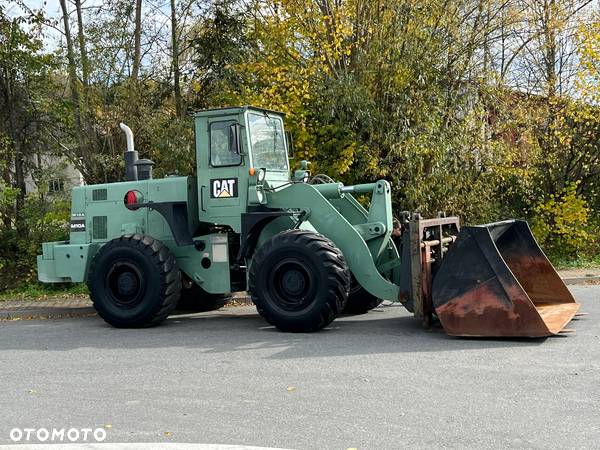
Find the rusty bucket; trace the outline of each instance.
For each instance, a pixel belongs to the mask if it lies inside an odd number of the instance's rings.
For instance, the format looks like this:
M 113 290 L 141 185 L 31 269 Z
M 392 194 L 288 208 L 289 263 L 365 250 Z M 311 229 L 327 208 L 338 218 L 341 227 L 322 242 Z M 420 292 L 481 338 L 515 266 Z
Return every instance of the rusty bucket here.
M 445 331 L 451 335 L 462 336 L 517 337 L 543 337 L 558 334 L 576 314 L 579 306 L 537 243 L 526 221 L 511 220 L 489 224 L 462 228 L 456 242 L 450 247 L 433 280 L 432 300 L 435 311 Z

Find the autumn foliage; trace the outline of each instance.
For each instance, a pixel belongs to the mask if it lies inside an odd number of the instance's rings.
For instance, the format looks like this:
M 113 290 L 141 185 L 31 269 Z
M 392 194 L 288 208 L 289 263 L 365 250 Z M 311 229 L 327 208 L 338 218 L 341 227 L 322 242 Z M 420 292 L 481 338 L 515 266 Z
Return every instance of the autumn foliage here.
M 48 183 L 59 168 L 46 166 L 39 154 L 52 154 L 78 167 L 88 183 L 118 180 L 123 171 L 121 154 L 125 144 L 117 122 L 125 120 L 135 133 L 137 150 L 157 163 L 157 174 L 194 172 L 193 133 L 188 112 L 208 107 L 247 104 L 283 111 L 295 140 L 296 160 L 310 159 L 312 173 L 325 173 L 348 184 L 386 178 L 393 184 L 395 210 L 416 210 L 427 216 L 442 211 L 459 215 L 469 224 L 516 217 L 528 219 L 544 248 L 555 257 L 572 259 L 599 254 L 600 202 L 600 14 L 597 3 L 586 0 L 432 1 L 402 0 L 256 0 L 174 1 L 161 7 L 149 2 L 107 2 L 106 6 L 82 8 L 79 1 L 60 0 L 61 12 L 31 10 L 19 2 L 9 7 L 0 1 L 0 147 L 3 176 L 0 186 L 0 264 L 29 274 L 39 241 L 62 236 L 68 194 L 48 196 Z M 24 175 L 32 173 L 39 191 L 25 196 Z

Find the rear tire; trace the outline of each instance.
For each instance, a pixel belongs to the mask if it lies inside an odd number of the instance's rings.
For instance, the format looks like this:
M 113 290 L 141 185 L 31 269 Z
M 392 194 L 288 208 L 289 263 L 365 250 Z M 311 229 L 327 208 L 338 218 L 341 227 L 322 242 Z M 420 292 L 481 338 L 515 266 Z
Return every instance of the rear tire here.
M 198 312 L 204 312 L 213 311 L 219 309 L 225 305 L 229 299 L 229 295 L 223 294 L 212 294 L 207 292 L 195 283 L 191 282 L 191 286 L 186 287 L 184 282 L 181 292 L 181 296 L 176 309 L 187 311 Z
M 330 324 L 344 308 L 348 297 L 350 286 L 350 274 L 342 253 L 329 239 L 313 232 L 304 230 L 288 230 L 274 236 L 258 249 L 251 263 L 249 278 L 249 290 L 252 300 L 261 316 L 282 331 L 297 332 L 310 332 L 319 330 Z
M 347 314 L 363 314 L 375 308 L 381 304 L 383 300 L 366 291 L 356 280 L 352 275 L 352 279 L 349 297 L 343 312 Z
M 115 327 L 129 327 L 134 328 L 154 326 L 163 321 L 176 306 L 180 296 L 181 286 L 181 275 L 173 255 L 162 242 L 146 235 L 135 234 L 113 239 L 101 247 L 91 263 L 87 281 L 92 301 L 97 312 L 106 322 Z

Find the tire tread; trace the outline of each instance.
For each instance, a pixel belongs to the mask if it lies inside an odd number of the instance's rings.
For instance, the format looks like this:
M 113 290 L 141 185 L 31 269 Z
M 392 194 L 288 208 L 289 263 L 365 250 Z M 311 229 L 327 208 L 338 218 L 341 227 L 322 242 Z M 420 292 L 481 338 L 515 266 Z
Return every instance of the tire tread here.
M 175 257 L 167 247 L 159 240 L 149 235 L 135 234 L 129 234 L 113 239 L 102 246 L 91 262 L 87 281 L 90 293 L 90 297 L 98 313 L 102 318 L 113 326 L 138 328 L 155 326 L 164 321 L 175 308 L 179 299 L 181 290 L 181 275 Z M 98 265 L 103 255 L 117 247 L 133 248 L 139 251 L 149 258 L 154 266 L 158 269 L 161 277 L 161 300 L 160 307 L 149 317 L 127 323 L 108 316 L 99 305 L 102 300 L 97 293 L 91 274 L 100 269 Z
M 331 240 L 322 235 L 306 230 L 295 229 L 283 231 L 269 239 L 256 253 L 251 264 L 249 278 L 249 292 L 252 300 L 256 307 L 259 314 L 269 323 L 284 331 L 299 332 L 310 332 L 319 330 L 330 324 L 344 308 L 349 294 L 351 276 L 343 255 Z M 261 266 L 268 255 L 275 249 L 287 246 L 291 247 L 300 246 L 308 248 L 318 256 L 327 272 L 327 280 L 325 289 L 327 290 L 327 299 L 321 306 L 317 319 L 308 320 L 298 323 L 289 323 L 263 305 L 263 300 L 256 288 L 256 279 Z

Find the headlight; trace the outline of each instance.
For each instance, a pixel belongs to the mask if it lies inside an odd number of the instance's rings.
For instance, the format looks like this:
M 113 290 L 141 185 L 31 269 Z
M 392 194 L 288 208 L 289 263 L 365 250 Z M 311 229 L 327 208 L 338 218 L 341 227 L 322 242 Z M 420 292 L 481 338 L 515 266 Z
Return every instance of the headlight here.
M 258 202 L 262 204 L 264 200 L 264 193 L 260 190 L 258 190 L 256 191 Z
M 266 174 L 266 170 L 261 168 L 262 169 L 259 169 L 257 176 L 257 180 L 262 183 L 264 181 Z

